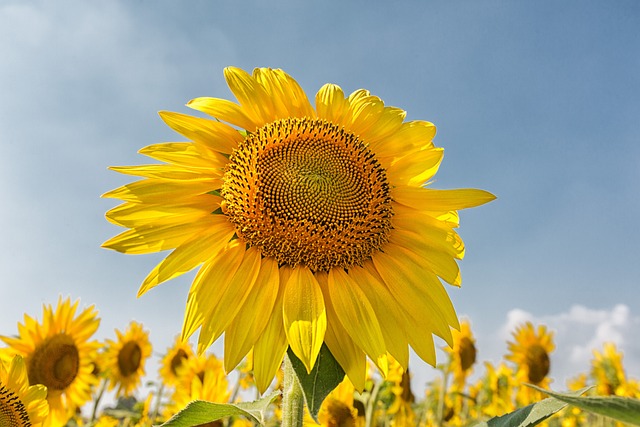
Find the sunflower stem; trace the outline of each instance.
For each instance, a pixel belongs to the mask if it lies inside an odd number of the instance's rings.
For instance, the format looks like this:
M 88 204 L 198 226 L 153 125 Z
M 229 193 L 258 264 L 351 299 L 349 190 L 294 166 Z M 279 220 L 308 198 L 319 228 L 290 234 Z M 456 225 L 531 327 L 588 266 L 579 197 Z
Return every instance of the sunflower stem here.
M 303 419 L 305 403 L 304 398 L 303 391 L 288 355 L 285 355 L 284 362 L 284 369 L 282 411 L 282 427 L 299 427 L 303 425 Z

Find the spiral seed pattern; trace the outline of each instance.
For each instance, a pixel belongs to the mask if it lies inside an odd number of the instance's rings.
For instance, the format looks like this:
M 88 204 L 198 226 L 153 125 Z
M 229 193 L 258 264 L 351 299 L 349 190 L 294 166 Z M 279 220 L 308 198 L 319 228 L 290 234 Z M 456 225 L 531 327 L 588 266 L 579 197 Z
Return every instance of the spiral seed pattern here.
M 282 266 L 307 265 L 312 271 L 326 271 L 334 267 L 348 268 L 360 264 L 367 259 L 387 241 L 393 214 L 390 193 L 385 171 L 371 150 L 354 134 L 324 120 L 305 118 L 289 118 L 270 123 L 248 135 L 230 157 L 221 191 L 224 200 L 223 211 L 235 226 L 237 235 L 250 245 L 260 247 L 263 256 L 274 256 Z

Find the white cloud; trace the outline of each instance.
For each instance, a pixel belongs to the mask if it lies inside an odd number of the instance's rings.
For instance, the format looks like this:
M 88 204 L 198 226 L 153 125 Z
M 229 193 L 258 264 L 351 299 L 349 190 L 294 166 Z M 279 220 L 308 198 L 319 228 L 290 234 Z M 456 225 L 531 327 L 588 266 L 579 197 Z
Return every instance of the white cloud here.
M 540 316 L 518 309 L 509 311 L 500 335 L 503 340 L 511 338 L 511 333 L 517 325 L 530 320 L 534 325 L 543 324 L 553 331 L 556 348 L 551 356 L 552 364 L 551 376 L 556 379 L 556 388 L 562 388 L 568 378 L 580 373 L 589 371 L 594 350 L 601 350 L 605 342 L 612 342 L 625 354 L 624 363 L 628 374 L 633 377 L 637 377 L 640 370 L 640 356 L 639 347 L 636 339 L 640 318 L 639 314 L 632 314 L 628 305 L 619 304 L 609 309 L 593 309 L 579 305 L 574 305 L 566 312 L 555 314 Z M 499 349 L 491 349 L 493 354 L 497 353 Z

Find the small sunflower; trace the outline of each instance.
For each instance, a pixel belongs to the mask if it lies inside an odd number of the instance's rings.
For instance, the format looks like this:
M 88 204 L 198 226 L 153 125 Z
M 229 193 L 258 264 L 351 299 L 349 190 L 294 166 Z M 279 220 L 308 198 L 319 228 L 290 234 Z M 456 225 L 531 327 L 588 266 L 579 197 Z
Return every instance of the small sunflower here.
M 30 384 L 43 384 L 47 389 L 47 398 L 49 405 L 49 416 L 46 421 L 47 425 L 64 425 L 75 413 L 76 409 L 91 399 L 92 386 L 99 380 L 92 375 L 93 367 L 92 363 L 99 345 L 96 341 L 88 341 L 99 326 L 100 321 L 93 305 L 76 316 L 79 300 L 71 304 L 70 297 L 64 300 L 59 298 L 55 311 L 50 304 L 43 307 L 43 320 L 40 324 L 33 318 L 25 314 L 23 324 L 18 324 L 19 336 L 14 338 L 4 336 L 0 337 L 9 347 L 8 352 L 24 357 Z
M 159 284 L 200 266 L 187 299 L 183 329 L 183 339 L 200 329 L 197 351 L 202 352 L 224 334 L 225 370 L 232 371 L 253 347 L 255 380 L 261 392 L 268 388 L 289 346 L 310 372 L 324 341 L 358 390 L 364 387 L 367 355 L 384 373 L 389 353 L 406 368 L 410 345 L 423 360 L 435 365 L 434 334 L 452 344 L 450 328 L 459 328 L 457 315 L 440 279 L 459 287 L 461 280 L 457 261 L 464 256 L 464 244 L 454 229 L 459 225 L 458 210 L 485 204 L 495 198 L 492 194 L 476 189 L 438 190 L 428 187 L 442 160 L 444 149 L 434 146 L 435 125 L 425 121 L 404 121 L 406 113 L 361 89 L 346 97 L 341 88 L 330 83 L 318 90 L 314 108 L 296 81 L 282 70 L 259 68 L 251 74 L 230 66 L 224 72 L 228 85 L 240 104 L 217 98 L 196 98 L 187 106 L 211 116 L 214 120 L 161 111 L 162 120 L 189 141 L 155 144 L 139 151 L 162 164 L 114 167 L 115 171 L 143 178 L 104 194 L 125 202 L 106 213 L 108 221 L 129 229 L 105 242 L 104 247 L 131 254 L 174 250 L 142 281 L 139 296 Z
M 621 388 L 626 382 L 626 377 L 622 362 L 623 356 L 617 349 L 614 343 L 605 343 L 602 353 L 596 350 L 593 351 L 594 356 L 592 363 L 591 376 L 595 381 L 598 394 L 606 396 L 609 395 L 620 395 Z
M 139 385 L 142 378 L 145 374 L 145 364 L 152 351 L 152 346 L 149 340 L 148 332 L 144 330 L 142 325 L 138 322 L 132 321 L 124 334 L 116 329 L 117 341 L 107 340 L 106 345 L 106 352 L 104 356 L 104 365 L 107 377 L 109 378 L 109 390 L 113 390 L 117 386 L 116 396 L 124 395 L 128 397 Z
M 468 375 L 472 373 L 472 368 L 476 361 L 477 351 L 474 337 L 471 331 L 471 327 L 469 321 L 463 320 L 460 325 L 460 331 L 453 330 L 453 346 L 445 349 L 450 356 L 450 369 L 453 374 L 455 384 L 460 388 L 464 387 Z
M 172 346 L 167 351 L 160 363 L 159 374 L 165 385 L 174 386 L 178 383 L 178 376 L 177 372 L 179 367 L 183 365 L 187 360 L 194 356 L 193 350 L 190 343 L 181 339 L 180 336 L 177 336 Z
M 7 364 L 0 357 L 0 426 L 23 427 L 37 427 L 42 425 L 49 412 L 49 406 L 46 398 L 47 390 L 44 385 L 38 384 L 30 386 L 26 367 L 22 356 L 17 355 Z
M 490 417 L 499 416 L 512 411 L 516 409 L 515 400 L 515 393 L 517 386 L 515 378 L 516 374 L 510 367 L 503 363 L 495 367 L 489 362 L 485 362 L 486 373 L 478 382 L 474 388 L 477 390 L 476 397 L 477 405 L 482 413 Z
M 190 402 L 194 400 L 203 400 L 218 403 L 226 403 L 229 399 L 230 395 L 227 378 L 220 360 L 213 354 L 203 355 L 192 356 L 177 368 L 177 373 L 178 379 L 176 387 L 171 397 L 170 402 L 165 408 L 164 414 L 167 419 L 182 409 Z
M 548 388 L 550 383 L 548 375 L 550 370 L 550 355 L 555 348 L 553 341 L 553 333 L 548 331 L 545 325 L 538 325 L 537 331 L 531 322 L 527 322 L 514 330 L 513 335 L 515 342 L 508 343 L 510 353 L 505 358 L 515 363 L 517 367 L 517 378 L 520 383 L 530 383 L 543 388 Z M 521 386 L 518 391 L 517 396 L 518 403 L 522 405 L 526 405 L 544 398 L 543 394 L 529 387 Z

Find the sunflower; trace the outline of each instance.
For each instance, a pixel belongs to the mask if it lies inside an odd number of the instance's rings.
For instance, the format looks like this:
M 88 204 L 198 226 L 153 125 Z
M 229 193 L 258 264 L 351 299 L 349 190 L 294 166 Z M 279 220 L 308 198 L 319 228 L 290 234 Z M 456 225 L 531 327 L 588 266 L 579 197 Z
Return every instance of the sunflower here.
M 555 346 L 553 342 L 553 333 L 548 331 L 545 325 L 538 325 L 537 332 L 531 322 L 527 322 L 514 330 L 513 335 L 515 342 L 508 343 L 510 353 L 505 358 L 515 363 L 517 367 L 516 377 L 520 383 L 530 383 L 543 388 L 548 388 L 550 381 L 548 374 L 550 370 L 550 353 L 554 350 Z M 519 404 L 526 405 L 544 398 L 543 394 L 529 387 L 521 386 L 517 393 L 517 400 Z
M 486 373 L 478 382 L 474 388 L 477 390 L 476 395 L 476 401 L 480 412 L 490 417 L 499 416 L 512 411 L 516 409 L 514 397 L 517 384 L 515 379 L 516 374 L 510 367 L 503 363 L 495 367 L 489 362 L 485 362 Z
M 139 152 L 164 164 L 112 167 L 114 171 L 143 178 L 103 194 L 125 202 L 107 212 L 107 220 L 129 229 L 105 242 L 102 246 L 132 255 L 174 249 L 143 281 L 139 294 L 199 266 L 188 297 L 182 333 L 184 339 L 199 329 L 198 349 L 201 353 L 224 333 L 225 370 L 231 371 L 253 347 L 256 383 L 263 392 L 272 380 L 289 346 L 310 372 L 324 341 L 358 390 L 364 387 L 367 355 L 385 372 L 389 353 L 406 368 L 410 345 L 423 360 L 435 365 L 434 333 L 452 345 L 450 327 L 459 328 L 456 312 L 439 278 L 458 287 L 461 282 L 457 260 L 464 256 L 464 244 L 454 229 L 459 225 L 457 210 L 481 205 L 496 198 L 488 192 L 473 189 L 439 190 L 426 187 L 442 161 L 443 149 L 433 146 L 434 124 L 423 121 L 404 122 L 406 113 L 361 89 L 346 97 L 340 87 L 329 83 L 316 94 L 314 109 L 297 82 L 282 70 L 256 69 L 252 75 L 231 66 L 223 73 L 239 104 L 219 98 L 196 98 L 187 106 L 211 116 L 214 120 L 170 112 L 159 113 L 166 124 L 189 141 L 154 144 Z
M 177 372 L 178 368 L 194 355 L 191 345 L 188 341 L 184 341 L 178 336 L 177 336 L 172 346 L 167 351 L 160 363 L 159 374 L 162 380 L 165 385 L 173 386 L 177 384 L 178 380 L 178 376 Z
M 47 398 L 50 408 L 45 425 L 64 425 L 74 414 L 76 409 L 91 399 L 92 386 L 99 381 L 92 373 L 95 354 L 99 346 L 98 342 L 89 340 L 99 326 L 100 321 L 93 305 L 76 316 L 79 300 L 71 304 L 70 297 L 64 300 L 60 297 L 55 310 L 49 305 L 43 305 L 43 320 L 40 324 L 33 318 L 24 314 L 24 324 L 18 323 L 19 337 L 0 337 L 9 347 L 8 352 L 24 357 L 30 384 L 43 384 L 47 389 Z
M 626 382 L 626 378 L 622 361 L 623 358 L 622 353 L 617 350 L 615 344 L 611 343 L 605 343 L 602 353 L 596 350 L 593 351 L 594 356 L 592 363 L 591 376 L 595 381 L 598 394 L 603 395 L 620 395 L 621 388 Z
M 177 384 L 169 403 L 165 409 L 164 414 L 167 419 L 182 409 L 190 402 L 194 400 L 203 400 L 218 403 L 223 403 L 227 402 L 230 396 L 227 379 L 221 361 L 212 354 L 206 355 L 197 355 L 188 359 L 177 368 Z
M 39 384 L 30 386 L 26 367 L 22 356 L 17 355 L 7 364 L 0 357 L 0 426 L 6 426 L 25 427 L 29 426 L 36 427 L 41 425 L 49 413 L 49 406 L 46 399 L 47 391 L 46 386 Z
M 106 374 L 109 379 L 109 390 L 113 390 L 117 386 L 116 396 L 128 396 L 139 386 L 141 379 L 145 374 L 145 364 L 152 351 L 152 347 L 149 339 L 148 332 L 143 330 L 143 326 L 139 322 L 132 321 L 124 334 L 117 329 L 115 330 L 117 337 L 117 341 L 109 340 L 106 341 L 106 351 L 104 357 L 104 365 Z
M 464 319 L 460 325 L 460 331 L 453 330 L 453 346 L 444 349 L 450 356 L 450 363 L 449 370 L 453 372 L 454 382 L 459 389 L 463 388 L 465 384 L 467 376 L 472 372 L 472 368 L 476 361 L 477 349 L 476 351 L 475 340 L 471 331 L 470 323 Z

